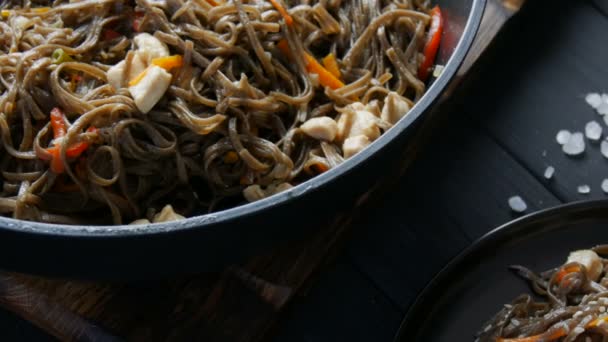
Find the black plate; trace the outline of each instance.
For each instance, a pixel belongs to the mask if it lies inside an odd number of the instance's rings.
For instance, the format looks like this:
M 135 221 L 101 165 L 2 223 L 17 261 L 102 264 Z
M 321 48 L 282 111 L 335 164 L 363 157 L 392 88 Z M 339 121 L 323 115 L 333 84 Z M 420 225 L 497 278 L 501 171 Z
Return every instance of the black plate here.
M 430 283 L 422 292 L 408 312 L 394 341 L 463 341 L 473 341 L 475 333 L 504 305 L 521 293 L 530 292 L 527 283 L 507 269 L 509 265 L 518 264 L 526 266 L 535 271 L 542 271 L 562 264 L 570 251 L 608 243 L 608 200 L 601 200 L 568 204 L 529 215 L 506 224 L 485 235 L 446 266 Z

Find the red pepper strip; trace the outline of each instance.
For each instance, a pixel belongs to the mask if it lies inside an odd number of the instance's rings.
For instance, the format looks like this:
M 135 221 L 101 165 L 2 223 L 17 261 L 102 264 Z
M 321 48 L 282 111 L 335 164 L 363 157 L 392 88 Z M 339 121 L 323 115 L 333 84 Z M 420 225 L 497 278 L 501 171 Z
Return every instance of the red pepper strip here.
M 421 80 L 426 81 L 429 75 L 431 68 L 434 64 L 441 40 L 443 31 L 443 17 L 439 6 L 435 6 L 431 11 L 431 24 L 427 36 L 428 38 L 424 48 L 424 59 L 418 71 L 418 76 Z
M 52 155 L 50 166 L 51 171 L 57 174 L 60 174 L 64 172 L 64 166 L 61 160 L 59 147 L 55 146 L 48 149 L 46 151 Z
M 114 30 L 110 29 L 104 29 L 103 34 L 103 39 L 104 41 L 108 41 L 112 40 L 121 36 L 122 35 L 118 32 Z
M 143 20 L 144 14 L 143 12 L 135 12 L 134 17 L 132 23 L 132 27 L 133 31 L 138 32 L 140 32 L 141 27 L 141 21 Z
M 66 132 L 66 124 L 64 118 L 64 114 L 60 108 L 56 107 L 51 110 L 50 117 L 51 126 L 54 134 L 54 138 L 57 139 L 65 136 Z
M 61 138 L 65 136 L 67 131 L 66 125 L 63 112 L 59 108 L 55 107 L 51 112 L 50 118 L 55 140 L 56 139 Z M 54 146 L 46 149 L 47 152 L 52 156 L 51 159 L 50 167 L 52 171 L 59 174 L 64 172 L 64 166 L 61 161 L 60 148 L 55 141 Z M 82 153 L 88 149 L 90 143 L 84 142 L 77 142 L 66 149 L 66 158 L 78 158 Z M 87 132 L 96 132 L 99 130 L 92 126 L 87 129 Z

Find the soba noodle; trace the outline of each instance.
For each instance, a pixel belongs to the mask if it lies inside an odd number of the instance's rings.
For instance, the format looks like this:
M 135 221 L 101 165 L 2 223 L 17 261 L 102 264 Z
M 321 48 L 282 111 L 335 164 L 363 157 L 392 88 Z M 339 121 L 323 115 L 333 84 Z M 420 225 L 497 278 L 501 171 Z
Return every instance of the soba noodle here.
M 3 1 L 0 24 L 0 98 L 1 174 L 0 213 L 17 219 L 74 224 L 98 224 L 158 221 L 161 209 L 170 210 L 172 219 L 201 214 L 275 194 L 338 165 L 362 149 L 399 120 L 424 93 L 426 84 L 418 76 L 433 19 L 428 1 L 406 0 L 305 0 L 288 2 L 260 0 L 78 0 L 65 1 Z M 312 63 L 317 63 L 332 75 L 310 69 Z M 340 84 L 327 86 L 327 79 Z M 288 14 L 276 9 L 288 8 Z

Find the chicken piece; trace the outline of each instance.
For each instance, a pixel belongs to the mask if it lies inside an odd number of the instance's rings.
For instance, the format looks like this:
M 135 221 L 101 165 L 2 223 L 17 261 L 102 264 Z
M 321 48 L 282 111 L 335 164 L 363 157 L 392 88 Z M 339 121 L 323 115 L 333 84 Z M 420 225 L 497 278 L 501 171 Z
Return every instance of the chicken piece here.
M 133 38 L 134 43 L 137 47 L 137 53 L 140 54 L 146 65 L 150 64 L 152 59 L 161 57 L 165 57 L 169 56 L 169 50 L 166 44 L 165 44 L 155 37 L 147 33 L 140 33 Z
M 128 224 L 130 225 L 135 225 L 148 224 L 152 223 L 147 219 L 138 219 L 130 223 Z
M 334 140 L 336 136 L 338 128 L 337 123 L 331 118 L 325 116 L 319 117 L 312 118 L 308 120 L 300 126 L 300 129 L 307 135 L 315 139 L 320 140 L 326 141 L 330 142 Z
M 106 72 L 108 83 L 114 87 L 115 89 L 119 89 L 123 87 L 131 80 L 138 76 L 142 72 L 146 69 L 146 65 L 139 53 L 135 53 L 131 60 L 131 64 L 129 68 L 128 73 L 126 73 L 126 61 L 122 61 L 117 64 L 113 66 Z
M 579 250 L 570 253 L 567 260 L 567 263 L 575 262 L 585 266 L 587 278 L 594 281 L 598 280 L 603 271 L 603 264 L 601 258 L 594 251 L 590 250 Z
M 258 184 L 247 186 L 243 191 L 243 195 L 248 202 L 253 202 L 271 196 L 275 194 L 289 189 L 293 187 L 290 183 L 281 183 L 277 185 L 269 185 L 266 189 L 262 189 Z
M 162 97 L 172 81 L 172 75 L 162 68 L 154 65 L 150 65 L 141 80 L 136 84 L 129 87 L 129 90 L 137 108 L 143 113 L 148 113 Z
M 380 130 L 377 124 L 378 118 L 367 107 L 360 103 L 356 102 L 346 107 L 344 112 L 341 113 L 337 123 L 338 129 L 336 138 L 343 141 L 348 138 L 360 135 L 364 135 L 368 137 L 371 142 L 380 136 Z
M 353 136 L 346 139 L 343 144 L 342 148 L 344 157 L 348 158 L 359 152 L 371 143 L 370 139 L 365 135 L 356 135 L 358 136 Z
M 383 109 L 382 107 L 381 119 L 390 123 L 395 124 L 400 119 L 408 113 L 411 108 L 409 104 L 405 99 L 395 92 L 390 92 L 385 99 Z
M 155 215 L 153 219 L 153 223 L 167 222 L 172 221 L 176 221 L 185 219 L 185 217 L 176 213 L 173 209 L 171 205 L 166 205 L 161 211 L 161 212 Z

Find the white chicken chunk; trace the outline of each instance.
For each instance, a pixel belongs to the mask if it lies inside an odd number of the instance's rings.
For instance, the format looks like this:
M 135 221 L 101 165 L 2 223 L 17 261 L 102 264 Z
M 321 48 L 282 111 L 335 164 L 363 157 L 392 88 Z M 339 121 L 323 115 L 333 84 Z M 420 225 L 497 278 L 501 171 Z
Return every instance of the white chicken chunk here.
M 407 114 L 411 107 L 405 99 L 395 92 L 390 92 L 386 97 L 384 103 L 381 114 L 381 119 L 388 122 L 392 124 L 396 123 L 400 119 Z
M 331 118 L 324 116 L 322 117 L 318 117 L 312 118 L 308 120 L 300 126 L 300 129 L 307 135 L 315 139 L 326 141 L 330 142 L 334 140 L 336 136 L 338 128 L 337 123 Z
M 185 219 L 185 217 L 176 213 L 175 212 L 171 205 L 166 205 L 160 212 L 154 215 L 152 222 L 147 219 L 138 219 L 130 223 L 129 225 L 139 225 L 144 224 L 157 223 L 175 221 L 181 220 Z
M 137 47 L 137 53 L 141 55 L 146 64 L 150 63 L 152 59 L 156 58 L 169 56 L 169 50 L 166 44 L 165 44 L 155 37 L 147 33 L 140 33 L 133 38 L 134 42 Z
M 579 250 L 570 253 L 567 260 L 567 263 L 575 262 L 585 266 L 587 278 L 594 281 L 598 280 L 603 271 L 603 264 L 601 258 L 594 251 L 590 250 Z
M 130 223 L 128 224 L 130 225 L 135 225 L 148 224 L 152 223 L 147 219 L 138 219 Z
M 378 125 L 379 119 L 374 113 L 380 114 L 376 102 L 366 106 L 359 102 L 355 102 L 344 109 L 339 118 L 337 123 L 338 129 L 336 139 L 343 142 L 342 148 L 344 157 L 347 158 L 357 153 L 379 137 L 381 133 L 380 129 Z
M 126 61 L 122 61 L 117 64 L 113 66 L 106 72 L 108 83 L 116 89 L 122 88 L 129 81 L 133 79 L 146 69 L 146 65 L 139 54 L 136 52 L 131 60 L 131 63 L 127 74 L 126 69 Z
M 371 143 L 370 139 L 365 135 L 356 135 L 358 136 L 353 136 L 346 139 L 343 144 L 342 148 L 344 157 L 349 158 L 362 150 Z
M 243 190 L 243 195 L 247 201 L 252 202 L 271 196 L 275 194 L 289 189 L 293 187 L 290 183 L 281 183 L 277 185 L 269 185 L 266 189 L 262 189 L 259 185 L 251 185 L 247 187 Z
M 380 136 L 380 130 L 377 124 L 378 118 L 362 104 L 357 102 L 346 107 L 345 111 L 340 116 L 337 123 L 338 129 L 338 134 L 337 138 L 340 140 L 344 140 L 348 138 L 360 135 L 364 135 L 368 137 L 371 142 Z
M 185 217 L 176 213 L 175 212 L 171 205 L 166 205 L 159 213 L 155 215 L 153 219 L 153 223 L 167 222 L 172 221 L 176 221 L 185 219 Z
M 152 64 L 147 70 L 142 79 L 135 85 L 129 87 L 129 90 L 137 108 L 143 113 L 148 113 L 162 97 L 172 81 L 172 75 L 162 68 Z

